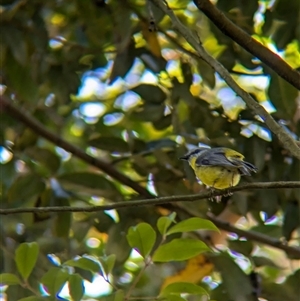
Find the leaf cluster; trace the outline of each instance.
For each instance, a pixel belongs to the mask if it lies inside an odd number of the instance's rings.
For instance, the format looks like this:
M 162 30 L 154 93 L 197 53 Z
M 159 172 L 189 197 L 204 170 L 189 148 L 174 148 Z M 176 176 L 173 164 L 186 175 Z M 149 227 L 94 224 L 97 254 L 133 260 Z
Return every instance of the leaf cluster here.
M 168 17 L 150 1 L 135 0 L 119 1 L 8 1 L 2 5 L 0 22 L 3 34 L 1 41 L 1 90 L 21 112 L 28 112 L 30 117 L 55 134 L 56 143 L 52 143 L 5 111 L 1 111 L 0 152 L 1 208 L 60 206 L 86 206 L 124 202 L 154 196 L 189 195 L 202 189 L 190 167 L 177 159 L 188 150 L 201 144 L 230 147 L 244 154 L 247 160 L 258 166 L 258 173 L 252 178 L 243 178 L 243 182 L 300 181 L 300 164 L 268 129 L 263 121 L 248 110 L 245 105 L 205 61 L 199 58 L 183 36 L 174 30 Z M 179 301 L 199 295 L 218 300 L 252 300 L 256 295 L 271 300 L 295 300 L 299 295 L 297 280 L 300 270 L 282 269 L 290 266 L 288 257 L 250 239 L 232 235 L 223 252 L 211 251 L 211 246 L 198 236 L 216 228 L 207 220 L 188 216 L 186 212 L 166 207 L 136 207 L 115 211 L 90 213 L 20 214 L 1 217 L 0 279 L 9 300 L 54 300 L 66 283 L 72 300 L 88 300 L 87 283 L 100 276 L 110 285 L 106 297 L 98 290 L 96 300 L 129 300 L 132 295 Z M 298 98 L 299 91 L 221 31 L 188 0 L 169 0 L 168 4 L 213 57 L 223 64 L 239 84 L 270 112 L 292 137 L 299 141 L 300 130 Z M 300 192 L 296 188 L 235 193 L 232 197 L 223 197 L 220 203 L 205 201 L 180 204 L 189 211 L 204 217 L 207 212 L 217 215 L 247 216 L 244 226 L 248 229 L 298 245 Z M 300 9 L 298 1 L 249 1 L 219 0 L 216 5 L 229 19 L 261 43 L 281 51 L 283 59 L 295 69 L 299 68 L 299 32 L 296 25 Z M 93 164 L 92 157 L 101 159 L 110 167 L 141 186 L 148 195 L 142 195 L 114 175 L 96 168 Z M 63 149 L 62 140 L 75 145 L 92 158 L 84 161 Z M 187 271 L 200 260 L 204 273 L 193 272 L 193 280 Z M 179 281 L 164 286 L 173 276 Z

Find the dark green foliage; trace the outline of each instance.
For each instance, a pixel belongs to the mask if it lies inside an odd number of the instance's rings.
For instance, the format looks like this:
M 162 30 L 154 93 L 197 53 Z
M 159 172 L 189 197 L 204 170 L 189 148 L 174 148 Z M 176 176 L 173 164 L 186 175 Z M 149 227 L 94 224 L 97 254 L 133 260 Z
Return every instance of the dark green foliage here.
M 197 147 L 199 143 L 233 148 L 244 154 L 247 160 L 258 167 L 258 173 L 252 177 L 244 177 L 241 182 L 300 181 L 300 164 L 266 127 L 263 121 L 252 113 L 215 73 L 214 69 L 196 55 L 184 38 L 174 30 L 168 17 L 156 6 L 143 0 L 112 1 L 90 0 L 60 1 L 20 0 L 1 2 L 1 81 L 4 95 L 23 113 L 56 135 L 55 143 L 51 143 L 35 128 L 28 128 L 22 121 L 4 110 L 0 110 L 0 160 L 1 208 L 82 207 L 112 204 L 146 198 L 119 179 L 96 168 L 94 162 L 79 159 L 78 154 L 65 152 L 62 141 L 66 141 L 118 171 L 158 197 L 198 193 L 202 189 L 190 168 L 178 159 L 188 148 Z M 242 191 L 215 203 L 207 200 L 191 203 L 180 202 L 180 207 L 135 207 L 105 212 L 72 212 L 1 215 L 0 283 L 9 286 L 3 290 L 9 301 L 58 300 L 57 295 L 65 285 L 69 288 L 71 301 L 91 298 L 86 283 L 100 275 L 109 285 L 104 297 L 99 287 L 94 300 L 124 300 L 129 291 L 132 297 L 150 297 L 173 301 L 195 300 L 199 296 L 207 295 L 216 300 L 257 300 L 256 293 L 270 301 L 295 300 L 299 297 L 299 270 L 291 270 L 291 258 L 247 237 L 232 237 L 222 252 L 216 252 L 201 234 L 218 229 L 206 218 L 207 211 L 214 215 L 232 213 L 247 217 L 241 220 L 242 226 L 271 239 L 299 245 L 300 207 L 300 189 Z M 230 71 L 237 82 L 260 103 L 274 106 L 273 116 L 298 141 L 300 132 L 299 109 L 296 102 L 300 92 L 227 37 L 187 0 L 169 0 L 169 5 L 194 35 L 198 35 L 205 49 Z M 270 1 L 219 0 L 216 5 L 234 23 L 261 42 L 282 50 L 283 58 L 294 68 L 299 68 L 299 19 L 300 1 L 279 0 L 271 7 Z M 203 256 L 214 268 L 193 283 L 184 278 L 174 284 L 164 285 L 165 280 L 182 273 L 190 260 Z M 258 274 L 262 281 L 257 290 L 251 278 L 252 274 Z M 40 290 L 41 283 L 49 296 L 42 296 Z M 256 19 L 259 4 L 265 8 L 260 10 L 260 21 Z M 149 25 L 158 30 L 147 30 Z

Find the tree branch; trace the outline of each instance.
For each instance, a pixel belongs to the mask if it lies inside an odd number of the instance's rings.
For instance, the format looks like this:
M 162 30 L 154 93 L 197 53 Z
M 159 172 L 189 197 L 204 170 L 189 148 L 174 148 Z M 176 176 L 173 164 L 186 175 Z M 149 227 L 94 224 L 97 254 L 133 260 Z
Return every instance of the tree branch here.
M 27 126 L 37 134 L 67 151 L 86 162 L 98 168 L 107 174 L 121 183 L 131 188 L 141 195 L 145 197 L 154 197 L 148 190 L 118 171 L 111 165 L 100 159 L 92 157 L 79 148 L 71 144 L 55 134 L 50 131 L 41 123 L 32 116 L 20 109 L 13 105 L 11 100 L 4 96 L 0 96 L 0 108 L 2 108 L 10 115 Z
M 285 251 L 288 254 L 294 259 L 300 259 L 300 247 L 294 246 L 289 246 L 280 240 L 261 233 L 249 230 L 245 230 L 238 228 L 233 225 L 218 218 L 208 213 L 205 217 L 209 220 L 213 222 L 218 228 L 224 231 L 237 234 L 240 237 L 244 237 L 251 240 Z M 176 204 L 174 207 L 181 211 L 185 213 L 189 216 L 199 217 L 203 218 L 194 212 L 191 212 L 188 208 L 184 207 L 180 204 Z
M 223 195 L 225 193 L 222 191 L 213 191 L 207 190 L 198 194 L 188 195 L 181 195 L 162 197 L 146 199 L 140 200 L 128 201 L 106 205 L 96 206 L 74 207 L 67 206 L 45 207 L 36 207 L 4 209 L 0 209 L 0 215 L 7 215 L 21 213 L 33 213 L 56 212 L 93 212 L 109 210 L 135 207 L 142 206 L 152 206 L 163 205 L 176 202 L 181 202 L 196 201 Z M 261 182 L 246 184 L 234 187 L 233 186 L 230 190 L 232 193 L 245 190 L 275 189 L 279 189 L 288 188 L 286 189 L 300 188 L 300 181 L 292 181 L 290 182 Z
M 240 237 L 244 237 L 251 240 L 271 246 L 275 248 L 280 249 L 284 251 L 288 254 L 294 256 L 298 259 L 300 258 L 300 248 L 298 247 L 293 247 L 283 243 L 281 240 L 274 238 L 264 234 L 249 230 L 243 230 L 236 227 L 215 217 L 210 215 L 209 217 L 207 214 L 207 219 L 208 219 L 214 223 L 217 227 L 227 232 L 235 233 L 236 234 Z
M 209 64 L 223 79 L 233 91 L 244 100 L 247 105 L 252 111 L 255 114 L 259 115 L 263 120 L 271 131 L 276 135 L 281 142 L 283 146 L 291 152 L 296 158 L 300 159 L 300 149 L 293 138 L 287 133 L 285 129 L 276 122 L 271 115 L 244 90 L 235 82 L 226 68 L 206 52 L 200 42 L 188 28 L 183 25 L 171 9 L 165 4 L 164 0 L 150 0 L 154 3 L 166 14 L 169 16 L 175 29 L 182 35 L 191 46 L 193 46 L 201 58 Z
M 229 19 L 214 5 L 208 0 L 194 0 L 195 5 L 218 27 L 220 31 L 229 37 L 245 49 L 250 53 L 259 59 L 292 85 L 300 90 L 300 73 L 287 64 L 281 57 L 274 53 L 270 50 L 257 41 L 236 25 Z
M 163 205 L 173 203 L 193 201 L 197 201 L 202 199 L 206 199 L 210 197 L 215 197 L 223 193 L 216 191 L 212 193 L 209 191 L 205 191 L 195 195 L 189 195 L 162 197 L 154 199 L 149 199 L 130 201 L 125 202 L 99 206 L 75 207 L 63 206 L 57 207 L 22 208 L 4 209 L 0 209 L 0 215 L 6 215 L 22 213 L 61 212 L 95 212 L 116 209 L 128 208 L 140 206 L 152 206 Z M 257 242 L 265 244 L 284 251 L 288 254 L 293 256 L 296 258 L 300 258 L 300 248 L 289 246 L 283 243 L 279 240 L 257 232 L 244 230 L 237 228 L 230 224 L 210 215 L 207 215 L 207 219 L 211 220 L 217 227 L 225 231 L 235 233 L 242 237 L 253 240 Z M 254 183 L 237 186 L 232 188 L 231 191 L 234 192 L 250 189 L 252 190 L 257 189 L 278 189 L 287 188 L 291 189 L 296 188 L 300 188 L 300 181 L 293 182 L 286 182 Z M 191 217 L 196 216 L 195 214 L 179 204 L 174 206 L 174 209 L 179 209 L 186 213 Z

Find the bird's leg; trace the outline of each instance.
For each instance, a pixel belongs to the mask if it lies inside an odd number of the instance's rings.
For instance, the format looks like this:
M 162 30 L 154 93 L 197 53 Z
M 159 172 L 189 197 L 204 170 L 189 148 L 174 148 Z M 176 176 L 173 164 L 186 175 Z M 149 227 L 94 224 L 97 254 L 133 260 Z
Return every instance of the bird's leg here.
M 222 197 L 220 194 L 219 196 L 215 196 L 215 198 L 214 198 L 218 204 L 219 203 L 220 203 L 222 199 Z
M 232 186 L 224 190 L 224 194 L 222 194 L 226 197 L 232 196 L 233 194 L 233 192 L 231 192 L 230 188 L 231 190 Z
M 215 190 L 213 186 L 212 187 L 208 186 L 208 187 L 210 194 L 209 198 L 207 198 L 211 201 L 215 201 L 214 200 L 213 194 Z
M 221 202 L 221 200 L 222 196 L 218 196 L 214 197 L 213 194 L 216 190 L 214 187 L 214 185 L 210 187 L 209 186 L 210 194 L 209 200 L 212 201 L 216 201 L 217 203 Z

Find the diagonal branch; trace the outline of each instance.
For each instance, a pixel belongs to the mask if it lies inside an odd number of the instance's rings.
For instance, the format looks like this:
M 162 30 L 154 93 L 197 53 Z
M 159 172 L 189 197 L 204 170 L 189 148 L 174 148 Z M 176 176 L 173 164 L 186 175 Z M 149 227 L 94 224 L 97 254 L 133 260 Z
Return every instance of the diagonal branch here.
M 42 137 L 53 143 L 93 166 L 97 167 L 108 175 L 115 179 L 121 183 L 131 188 L 141 195 L 145 197 L 154 197 L 148 190 L 118 171 L 111 165 L 100 159 L 92 157 L 85 152 L 79 148 L 66 141 L 54 133 L 50 131 L 41 123 L 32 116 L 13 105 L 11 100 L 4 96 L 0 96 L 0 108 L 2 108 L 10 115 L 20 122 L 24 124 L 36 133 Z
M 268 66 L 284 79 L 296 88 L 300 89 L 300 73 L 287 64 L 281 57 L 274 53 L 270 50 L 257 41 L 236 25 L 230 20 L 214 5 L 208 0 L 194 0 L 195 5 L 218 27 L 220 31 L 229 37 Z
M 284 251 L 288 254 L 294 256 L 298 259 L 300 258 L 300 248 L 295 246 L 296 247 L 293 247 L 283 243 L 280 239 L 273 238 L 268 235 L 249 230 L 246 230 L 240 229 L 227 222 L 225 222 L 215 217 L 210 215 L 210 216 L 205 217 L 214 223 L 217 227 L 227 232 L 235 233 L 236 234 L 240 237 L 245 237 L 248 239 L 274 247 L 280 249 Z
M 289 246 L 279 239 L 273 238 L 265 234 L 256 232 L 251 230 L 245 230 L 238 228 L 231 224 L 218 218 L 211 214 L 207 213 L 205 217 L 209 220 L 213 222 L 218 228 L 226 232 L 233 233 L 237 234 L 240 237 L 244 237 L 250 240 L 270 246 L 284 251 L 293 259 L 300 259 L 300 247 L 296 246 Z M 203 217 L 194 213 L 196 212 L 191 212 L 186 206 L 184 207 L 180 204 L 175 204 L 174 207 L 185 213 L 189 216 L 199 217 Z
M 191 31 L 190 29 L 183 25 L 174 13 L 166 4 L 165 0 L 150 0 L 154 3 L 166 14 L 169 16 L 175 29 L 181 34 L 192 47 L 197 51 L 198 55 L 212 67 L 223 79 L 234 92 L 244 100 L 247 105 L 252 111 L 255 114 L 259 115 L 263 120 L 268 127 L 277 137 L 281 141 L 282 145 L 292 153 L 292 155 L 299 159 L 300 159 L 300 149 L 293 138 L 285 131 L 285 129 L 276 122 L 271 115 L 244 90 L 236 83 L 224 66 L 207 53 L 203 47 L 200 42 Z

